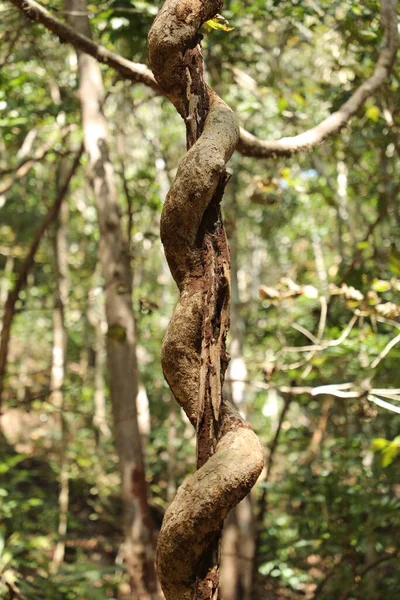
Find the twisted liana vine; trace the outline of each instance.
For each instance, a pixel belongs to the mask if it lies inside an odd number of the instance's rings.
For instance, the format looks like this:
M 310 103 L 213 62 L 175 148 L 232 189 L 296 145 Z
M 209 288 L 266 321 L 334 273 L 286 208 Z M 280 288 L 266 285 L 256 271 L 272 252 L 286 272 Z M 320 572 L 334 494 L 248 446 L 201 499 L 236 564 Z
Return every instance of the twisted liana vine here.
M 232 110 L 205 84 L 199 30 L 203 23 L 216 15 L 222 6 L 222 0 L 166 0 L 149 33 L 149 59 L 156 80 L 186 122 L 188 151 L 181 161 L 174 181 L 166 199 L 161 219 L 161 237 L 170 269 L 179 289 L 180 298 L 164 339 L 162 351 L 162 364 L 165 376 L 175 397 L 196 429 L 197 437 L 197 472 L 185 479 L 165 516 L 157 544 L 157 569 L 166 600 L 213 599 L 218 596 L 218 545 L 223 523 L 228 513 L 253 487 L 263 467 L 263 452 L 256 435 L 242 420 L 233 407 L 222 398 L 222 386 L 229 359 L 224 346 L 229 325 L 230 289 L 230 255 L 221 215 L 220 204 L 228 178 L 225 167 L 239 140 L 239 128 Z

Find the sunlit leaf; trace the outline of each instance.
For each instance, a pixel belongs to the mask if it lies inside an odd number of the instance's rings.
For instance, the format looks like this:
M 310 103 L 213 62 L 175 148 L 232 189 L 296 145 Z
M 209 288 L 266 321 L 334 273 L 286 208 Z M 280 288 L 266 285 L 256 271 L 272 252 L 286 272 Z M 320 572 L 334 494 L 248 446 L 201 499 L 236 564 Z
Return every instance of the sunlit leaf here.
M 376 278 L 373 282 L 371 287 L 374 291 L 382 293 L 391 289 L 391 283 L 388 281 L 377 279 Z
M 220 15 L 216 15 L 216 17 L 205 22 L 205 25 L 207 29 L 212 30 L 216 30 L 231 31 L 235 28 L 229 26 L 228 22 L 225 18 Z
M 379 451 L 386 447 L 388 445 L 389 441 L 383 438 L 375 438 L 372 442 L 371 446 L 373 451 Z
M 367 118 L 375 122 L 379 120 L 380 115 L 380 111 L 378 107 L 375 105 L 371 106 L 366 109 L 366 114 Z

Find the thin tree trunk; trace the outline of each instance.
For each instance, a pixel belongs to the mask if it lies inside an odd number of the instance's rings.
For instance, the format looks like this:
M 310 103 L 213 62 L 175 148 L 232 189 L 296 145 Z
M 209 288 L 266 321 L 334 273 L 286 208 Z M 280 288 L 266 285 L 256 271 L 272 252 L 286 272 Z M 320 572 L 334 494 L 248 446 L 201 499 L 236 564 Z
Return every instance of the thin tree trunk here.
M 10 252 L 7 256 L 0 287 L 0 317 L 2 317 L 3 311 L 4 306 L 7 299 L 8 292 L 11 286 L 10 280 L 14 267 L 14 257 Z
M 328 396 L 328 397 L 324 399 L 322 406 L 321 414 L 316 428 L 313 433 L 307 453 L 304 462 L 307 464 L 311 462 L 320 452 L 322 439 L 326 430 L 327 425 L 330 412 L 334 402 L 332 396 Z
M 129 254 L 123 239 L 113 167 L 109 156 L 107 123 L 102 108 L 104 100 L 103 82 L 99 66 L 95 59 L 84 53 L 78 53 L 79 86 L 85 146 L 89 159 L 89 175 L 96 202 L 100 233 L 99 258 L 101 270 L 105 283 L 105 302 L 108 331 L 106 341 L 107 360 L 115 436 L 121 475 L 123 506 L 124 557 L 129 575 L 133 598 L 148 599 L 157 597 L 157 589 L 154 565 L 153 537 L 151 513 L 148 502 L 142 449 L 137 417 L 136 403 L 138 388 L 138 380 L 135 325 L 131 299 L 132 285 Z M 65 0 L 65 6 L 70 13 L 67 19 L 77 32 L 90 36 L 90 28 L 85 0 Z
M 341 229 L 340 233 L 341 233 L 340 245 L 343 249 L 343 244 L 351 242 L 351 254 L 353 254 L 355 249 L 356 249 L 357 237 L 353 221 L 348 212 L 348 168 L 344 158 L 344 154 L 340 153 L 337 163 L 337 182 L 338 218 Z M 349 239 L 344 239 L 344 234 L 343 227 L 345 223 Z M 342 258 L 346 258 L 342 251 L 341 253 Z
M 101 435 L 106 438 L 110 436 L 110 429 L 107 423 L 106 412 L 106 404 L 104 378 L 104 374 L 106 366 L 106 359 L 105 338 L 104 338 L 106 331 L 105 323 L 103 320 L 99 320 L 95 329 L 95 358 L 94 377 L 95 381 L 94 404 L 94 409 L 93 424 Z
M 111 432 L 107 422 L 106 413 L 106 404 L 104 374 L 106 367 L 106 356 L 105 337 L 107 333 L 107 324 L 105 319 L 103 294 L 98 295 L 99 285 L 99 275 L 98 270 L 95 271 L 93 287 L 89 290 L 88 301 L 87 318 L 95 333 L 94 354 L 94 397 L 93 424 L 96 434 L 96 441 L 99 442 L 102 437 L 109 437 Z
M 123 130 L 119 130 L 117 138 L 117 144 L 119 157 L 121 168 L 121 176 L 127 207 L 127 247 L 130 253 L 134 255 L 134 247 L 132 239 L 134 220 L 134 209 L 132 193 L 131 193 L 126 175 L 125 154 L 126 150 L 125 137 Z M 145 447 L 151 429 L 150 418 L 150 412 L 149 401 L 146 389 L 140 376 L 141 366 L 139 363 L 139 376 L 137 400 L 136 402 L 137 406 L 138 423 L 139 429 L 142 439 L 143 446 Z M 134 282 L 135 287 L 140 285 L 142 278 L 142 273 L 136 269 L 134 274 L 138 276 Z
M 65 325 L 65 311 L 67 305 L 69 290 L 68 255 L 68 202 L 65 198 L 61 205 L 57 221 L 57 228 L 54 241 L 56 282 L 55 299 L 55 305 L 53 311 L 53 338 L 52 361 L 50 383 L 51 394 L 50 399 L 57 410 L 61 433 L 60 452 L 59 510 L 58 539 L 54 552 L 50 569 L 53 573 L 57 572 L 64 560 L 65 550 L 65 538 L 67 531 L 69 496 L 69 479 L 67 453 L 68 441 L 68 431 L 66 418 L 64 412 L 64 389 L 67 349 L 67 333 Z M 61 189 L 65 176 L 65 160 L 61 160 L 59 171 L 59 186 Z
M 4 309 L 0 346 L 0 415 L 1 411 L 5 383 L 5 379 L 9 346 L 11 332 L 11 328 L 15 312 L 15 307 L 19 297 L 21 290 L 25 287 L 28 275 L 34 264 L 35 256 L 40 243 L 49 226 L 53 223 L 57 216 L 64 198 L 68 190 L 71 179 L 78 167 L 83 150 L 83 145 L 77 153 L 63 185 L 57 194 L 54 202 L 40 226 L 36 232 L 27 255 L 21 265 L 18 276 L 12 288 L 8 294 Z
M 252 590 L 251 597 L 256 598 L 258 574 L 258 570 L 260 562 L 260 553 L 262 537 L 262 533 L 264 529 L 264 520 L 268 507 L 268 494 L 266 486 L 264 486 L 257 504 L 258 509 L 256 517 L 255 550 L 254 559 L 252 565 Z M 264 484 L 269 483 L 274 463 L 275 454 L 278 447 L 280 435 L 282 430 L 282 426 L 290 406 L 293 397 L 289 394 L 284 402 L 274 437 L 270 445 L 270 449 L 265 471 Z
M 221 594 L 224 600 L 250 600 L 252 574 L 255 546 L 254 516 L 251 495 L 247 495 L 233 510 L 229 516 L 223 533 L 221 551 Z M 229 383 L 227 387 L 231 402 L 237 408 L 244 419 L 248 416 L 245 390 L 247 377 L 247 369 L 243 353 L 243 339 L 245 326 L 240 311 L 240 301 L 238 279 L 238 244 L 236 187 L 236 178 L 233 174 L 227 193 L 227 210 L 228 218 L 227 231 L 231 254 L 231 333 L 230 352 L 231 360 L 227 371 Z

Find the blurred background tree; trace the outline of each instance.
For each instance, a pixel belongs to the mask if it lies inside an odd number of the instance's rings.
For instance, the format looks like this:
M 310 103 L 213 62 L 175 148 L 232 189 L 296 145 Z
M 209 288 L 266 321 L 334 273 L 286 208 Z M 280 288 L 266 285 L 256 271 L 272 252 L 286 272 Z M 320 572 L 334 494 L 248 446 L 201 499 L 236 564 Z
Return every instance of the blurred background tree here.
M 312 152 L 262 161 L 235 153 L 230 165 L 234 172 L 223 203 L 233 263 L 232 359 L 225 390 L 246 416 L 266 447 L 266 470 L 251 496 L 229 519 L 223 544 L 222 599 L 396 599 L 400 593 L 398 542 L 400 493 L 398 477 L 399 431 L 400 252 L 399 217 L 400 164 L 399 67 L 395 65 L 390 79 L 362 107 L 352 125 Z M 66 251 L 69 291 L 62 312 L 66 338 L 63 380 L 54 380 L 60 285 L 59 243 L 65 211 L 41 227 L 59 198 L 63 171 L 75 165 L 82 138 L 76 51 L 60 43 L 39 24 L 31 24 L 9 2 L 0 3 L 0 29 L 0 317 L 5 323 L 7 304 L 36 239 L 40 243 L 16 297 L 4 383 L 0 440 L 0 597 L 62 600 L 128 598 L 132 593 L 121 550 L 123 535 L 117 454 L 114 445 L 105 356 L 107 325 L 104 310 L 107 287 L 98 266 L 99 231 L 95 198 L 87 175 L 88 157 L 83 154 L 59 203 L 68 202 Z M 133 84 L 102 66 L 106 97 L 103 109 L 109 126 L 109 151 L 114 167 L 122 231 L 129 248 L 139 378 L 137 408 L 153 524 L 156 530 L 174 491 L 194 462 L 194 433 L 175 408 L 160 368 L 160 343 L 177 297 L 165 265 L 158 233 L 160 209 L 184 148 L 183 126 L 170 104 L 141 83 Z M 227 2 L 223 14 L 232 30 L 205 30 L 203 46 L 210 83 L 236 112 L 242 125 L 265 140 L 294 135 L 312 126 L 339 107 L 372 72 L 381 44 L 378 2 L 268 1 L 247 3 Z M 161 3 L 113 1 L 86 5 L 94 40 L 139 63 L 146 63 L 146 34 Z M 59 0 L 45 6 L 62 20 L 69 15 Z M 53 553 L 61 541 L 65 551 L 55 570 Z M 68 503 L 58 494 L 68 474 Z

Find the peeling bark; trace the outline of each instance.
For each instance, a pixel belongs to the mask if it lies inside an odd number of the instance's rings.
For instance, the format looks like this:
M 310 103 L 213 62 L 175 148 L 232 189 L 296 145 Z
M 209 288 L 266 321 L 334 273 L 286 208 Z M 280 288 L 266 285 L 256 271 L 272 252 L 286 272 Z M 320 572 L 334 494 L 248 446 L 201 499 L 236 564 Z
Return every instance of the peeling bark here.
M 221 9 L 222 1 L 167 0 L 154 22 L 149 34 L 149 58 L 157 82 L 185 120 L 188 151 L 181 161 L 175 179 L 167 196 L 161 218 L 161 237 L 170 269 L 180 293 L 180 298 L 164 339 L 162 351 L 163 371 L 175 397 L 196 429 L 197 437 L 197 472 L 184 480 L 165 516 L 157 544 L 157 570 L 166 600 L 209 600 L 217 598 L 219 581 L 219 544 L 223 523 L 228 513 L 250 490 L 257 480 L 263 465 L 263 452 L 257 438 L 233 407 L 223 398 L 222 389 L 225 373 L 229 360 L 225 345 L 229 324 L 230 292 L 230 255 L 220 209 L 223 192 L 228 179 L 225 167 L 238 142 L 239 130 L 233 111 L 204 83 L 199 27 Z

